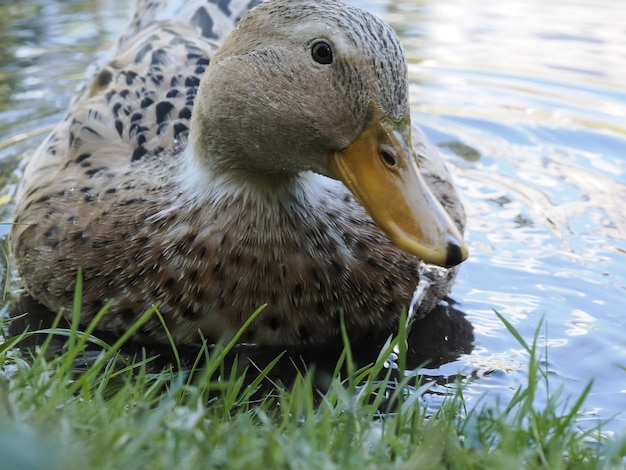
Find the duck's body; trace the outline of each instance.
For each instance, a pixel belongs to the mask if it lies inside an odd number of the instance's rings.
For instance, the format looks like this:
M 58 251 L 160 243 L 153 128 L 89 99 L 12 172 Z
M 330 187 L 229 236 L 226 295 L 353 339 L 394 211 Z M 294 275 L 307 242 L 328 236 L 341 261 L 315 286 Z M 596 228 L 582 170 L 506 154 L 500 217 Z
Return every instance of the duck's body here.
M 252 111 L 245 121 L 249 101 L 226 96 L 240 84 L 220 76 L 220 67 L 246 55 L 235 49 L 250 48 L 258 55 L 258 47 L 240 38 L 223 48 L 197 99 L 200 80 L 220 41 L 251 2 L 232 1 L 228 6 L 193 2 L 177 10 L 170 20 L 159 20 L 169 8 L 141 4 L 130 31 L 121 39 L 113 59 L 97 73 L 71 107 L 67 117 L 38 149 L 26 168 L 17 199 L 11 245 L 26 292 L 53 312 L 71 308 L 77 270 L 82 268 L 84 300 L 81 321 L 86 324 L 109 299 L 112 303 L 100 329 L 116 334 L 122 332 L 145 310 L 156 303 L 177 343 L 194 343 L 202 336 L 211 340 L 232 336 L 260 305 L 268 305 L 246 334 L 245 341 L 270 344 L 324 343 L 338 338 L 342 311 L 350 336 L 355 339 L 392 330 L 402 309 L 408 306 L 418 280 L 418 258 L 394 246 L 342 182 L 321 175 L 315 160 L 301 168 L 297 153 L 315 153 L 330 137 L 307 145 L 308 132 L 299 132 L 298 115 L 273 128 L 280 109 L 257 121 Z M 419 156 L 421 173 L 460 231 L 464 230 L 464 212 L 443 165 L 421 135 L 413 134 L 413 143 Z M 289 18 L 318 9 L 317 3 L 335 9 L 336 3 L 277 0 L 263 13 L 248 20 L 248 29 L 256 29 L 264 16 Z M 214 117 L 208 107 L 225 96 L 230 100 L 239 133 L 223 131 L 224 109 Z M 426 313 L 447 292 L 456 272 L 451 267 L 446 278 L 432 288 L 419 310 Z M 272 83 L 260 74 L 248 99 L 274 106 Z M 166 336 L 157 318 L 147 324 L 135 339 L 146 342 L 165 342 Z M 280 158 L 275 167 L 263 168 L 264 160 L 250 154 L 274 141 Z M 277 60 L 270 72 L 297 75 L 301 68 Z M 371 19 L 350 8 L 348 16 L 339 11 L 337 23 Z M 315 121 L 305 95 L 300 103 L 285 101 L 285 109 L 298 106 Z M 338 137 L 348 147 L 356 139 L 349 129 Z M 338 115 L 331 129 L 338 134 L 347 118 Z M 213 98 L 212 82 L 229 90 Z M 404 92 L 383 94 L 383 101 Z M 189 131 L 194 98 L 194 122 Z M 343 45 L 332 44 L 334 54 Z

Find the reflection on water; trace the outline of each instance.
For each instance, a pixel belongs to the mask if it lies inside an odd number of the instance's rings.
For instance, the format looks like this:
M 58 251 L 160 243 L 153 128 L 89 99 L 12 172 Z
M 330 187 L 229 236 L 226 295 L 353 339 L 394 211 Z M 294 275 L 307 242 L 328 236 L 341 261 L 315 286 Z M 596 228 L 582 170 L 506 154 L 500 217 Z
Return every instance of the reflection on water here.
M 508 396 L 525 379 L 526 354 L 493 314 L 494 308 L 511 321 L 525 338 L 530 339 L 543 318 L 540 340 L 546 347 L 552 387 L 564 382 L 567 392 L 577 396 L 591 378 L 595 384 L 587 403 L 589 425 L 626 410 L 626 373 L 618 365 L 626 365 L 626 317 L 626 209 L 626 85 L 626 1 L 517 0 L 512 2 L 451 0 L 351 0 L 385 17 L 402 36 L 410 62 L 411 94 L 415 120 L 449 160 L 468 212 L 471 257 L 462 269 L 451 296 L 457 303 L 438 312 L 439 330 L 419 323 L 412 333 L 414 350 L 440 359 L 421 369 L 446 391 L 445 379 L 461 374 L 471 378 L 466 394 L 469 403 L 484 394 Z M 23 136 L 59 120 L 85 68 L 120 31 L 131 7 L 124 0 L 35 1 L 0 6 L 0 218 L 10 220 L 7 198 L 16 179 L 21 154 L 34 148 L 43 136 Z M 608 430 L 624 430 L 626 418 L 623 414 L 604 427 Z M 454 349 L 451 341 L 432 343 L 430 331 L 438 331 L 439 338 L 463 338 Z M 460 325 L 470 321 L 474 329 L 452 327 Z M 433 394 L 431 406 L 436 407 L 439 395 Z M 473 338 L 473 349 L 466 343 Z
M 96 0 L 62 2 L 46 0 L 33 0 L 26 2 L 0 2 L 0 204 L 0 217 L 3 223 L 10 220 L 10 205 L 6 206 L 6 198 L 11 192 L 18 176 L 14 172 L 18 164 L 18 156 L 24 152 L 32 151 L 44 137 L 48 128 L 60 120 L 72 95 L 83 76 L 86 65 L 100 55 L 102 50 L 118 35 L 128 18 L 128 6 L 113 8 L 112 4 Z M 0 235 L 5 236 L 8 232 L 7 225 L 0 225 Z
M 618 333 L 626 324 L 621 314 L 625 307 L 626 269 L 626 213 L 622 206 L 626 198 L 626 91 L 622 78 L 626 67 L 625 2 L 543 2 L 534 1 L 500 2 L 484 0 L 472 2 L 429 2 L 416 9 L 413 2 L 397 2 L 422 18 L 420 35 L 414 42 L 416 62 L 411 69 L 416 114 L 435 143 L 457 142 L 475 150 L 481 158 L 468 160 L 448 146 L 442 149 L 456 166 L 457 181 L 467 199 L 470 239 L 473 257 L 462 270 L 453 295 L 475 326 L 476 348 L 463 362 L 479 370 L 502 369 L 512 381 L 523 380 L 524 355 L 492 314 L 494 307 L 506 317 L 529 339 L 542 318 L 546 321 L 540 335 L 547 352 L 554 387 L 564 379 L 568 391 L 575 395 L 592 378 L 595 384 L 587 405 L 605 419 L 626 409 L 626 374 L 617 364 L 626 364 L 626 340 Z M 492 375 L 472 384 L 472 392 L 506 393 L 506 385 Z M 624 427 L 623 415 L 605 428 L 619 430 Z

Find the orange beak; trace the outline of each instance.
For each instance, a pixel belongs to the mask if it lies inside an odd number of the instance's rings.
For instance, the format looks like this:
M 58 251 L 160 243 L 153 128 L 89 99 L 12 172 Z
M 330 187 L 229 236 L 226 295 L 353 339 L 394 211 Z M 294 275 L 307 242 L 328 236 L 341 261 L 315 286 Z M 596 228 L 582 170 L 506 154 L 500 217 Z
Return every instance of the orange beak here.
M 397 246 L 429 263 L 447 267 L 455 266 L 467 258 L 468 250 L 461 233 L 438 201 L 432 194 L 420 174 L 417 158 L 411 143 L 411 124 L 409 114 L 400 121 L 395 121 L 378 111 L 377 115 L 348 148 L 332 155 L 329 168 L 351 191 L 377 224 Z

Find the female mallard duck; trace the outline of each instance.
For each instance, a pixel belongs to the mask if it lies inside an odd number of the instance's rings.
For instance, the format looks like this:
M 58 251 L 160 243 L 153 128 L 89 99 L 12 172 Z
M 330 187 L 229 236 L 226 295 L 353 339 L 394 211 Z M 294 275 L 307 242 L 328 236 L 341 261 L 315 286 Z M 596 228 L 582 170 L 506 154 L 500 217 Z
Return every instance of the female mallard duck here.
M 98 72 L 71 106 L 68 116 L 36 151 L 26 168 L 18 191 L 11 246 L 26 293 L 50 310 L 70 312 L 77 269 L 82 268 L 84 297 L 81 321 L 86 324 L 107 301 L 113 302 L 99 328 L 120 335 L 144 310 L 157 303 L 174 340 L 180 344 L 231 337 L 260 305 L 268 305 L 244 336 L 245 341 L 266 344 L 326 343 L 339 337 L 341 312 L 351 339 L 393 330 L 402 309 L 407 307 L 418 280 L 418 260 L 450 268 L 449 273 L 433 286 L 420 308 L 424 313 L 446 294 L 458 264 L 468 256 L 462 237 L 464 212 L 443 165 L 423 137 L 410 127 L 406 62 L 398 38 L 384 22 L 361 10 L 332 0 L 271 0 L 250 10 L 218 49 L 217 44 L 251 2 L 234 0 L 227 2 L 192 2 L 184 6 L 141 3 L 130 32 L 120 39 L 113 58 Z M 141 342 L 166 342 L 163 326 L 154 317 L 134 339 Z

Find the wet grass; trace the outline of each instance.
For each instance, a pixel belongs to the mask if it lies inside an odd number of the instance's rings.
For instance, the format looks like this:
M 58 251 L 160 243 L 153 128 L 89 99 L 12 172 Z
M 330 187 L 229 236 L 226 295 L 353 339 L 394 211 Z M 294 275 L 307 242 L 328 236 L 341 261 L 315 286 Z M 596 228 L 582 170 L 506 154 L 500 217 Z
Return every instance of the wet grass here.
M 321 391 L 311 371 L 294 374 L 292 383 L 284 384 L 271 379 L 273 361 L 246 380 L 229 352 L 235 343 L 200 350 L 196 360 L 185 366 L 176 354 L 170 368 L 153 371 L 153 359 L 143 354 L 130 360 L 119 353 L 126 336 L 110 346 L 92 335 L 95 322 L 82 333 L 77 328 L 79 301 L 71 328 L 50 330 L 67 337 L 63 353 L 49 358 L 51 335 L 27 361 L 16 349 L 29 333 L 0 343 L 0 359 L 4 365 L 0 383 L 0 452 L 3 468 L 25 469 L 110 468 L 181 468 L 287 468 L 291 469 L 374 468 L 426 469 L 435 468 L 483 469 L 488 468 L 621 468 L 626 461 L 626 439 L 601 439 L 596 431 L 580 431 L 575 424 L 591 385 L 575 400 L 564 396 L 560 387 L 546 400 L 541 393 L 549 377 L 536 336 L 527 342 L 501 315 L 500 319 L 528 354 L 528 379 L 507 404 L 486 403 L 467 409 L 461 382 L 436 413 L 429 415 L 421 399 L 429 387 L 416 382 L 415 374 L 402 371 L 406 329 L 402 326 L 396 338 L 388 340 L 374 363 L 361 369 L 355 366 L 349 345 L 345 347 L 332 377 Z M 77 364 L 85 359 L 85 346 L 91 344 L 101 351 L 89 360 L 90 367 L 77 373 Z M 270 390 L 258 395 L 263 382 L 271 382 Z M 153 309 L 137 322 L 137 329 L 145 318 L 159 313 Z M 224 367 L 226 356 L 235 366 Z M 398 358 L 390 362 L 392 353 Z

